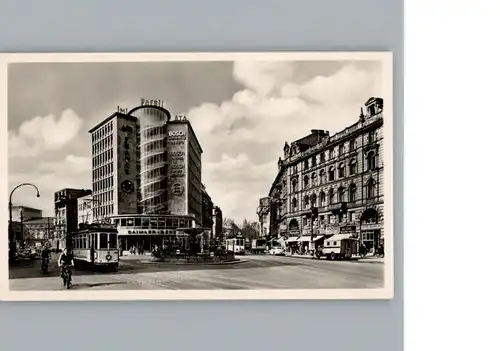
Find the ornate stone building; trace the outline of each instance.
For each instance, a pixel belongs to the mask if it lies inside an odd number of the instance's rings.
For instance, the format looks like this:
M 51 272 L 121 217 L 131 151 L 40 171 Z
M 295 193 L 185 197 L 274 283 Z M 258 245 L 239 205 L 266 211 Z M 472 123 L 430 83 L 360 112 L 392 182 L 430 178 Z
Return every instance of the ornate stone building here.
M 310 134 L 289 144 L 285 142 L 283 159 L 279 158 L 278 165 L 279 171 L 270 189 L 269 198 L 270 233 L 272 237 L 287 237 L 287 243 L 298 242 L 311 248 L 311 221 L 309 216 L 312 207 L 318 208 L 318 217 L 312 225 L 313 241 L 321 240 L 331 235 L 341 233 L 356 237 L 369 248 L 376 248 L 382 243 L 384 234 L 384 214 L 383 99 L 372 97 L 366 102 L 356 123 L 333 135 L 323 130 L 312 130 Z

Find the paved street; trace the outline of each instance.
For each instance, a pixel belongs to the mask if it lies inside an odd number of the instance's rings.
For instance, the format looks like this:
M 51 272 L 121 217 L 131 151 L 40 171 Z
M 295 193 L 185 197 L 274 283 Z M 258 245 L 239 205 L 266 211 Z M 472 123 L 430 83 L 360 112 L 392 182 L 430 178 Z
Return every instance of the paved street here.
M 244 262 L 228 265 L 177 265 L 169 263 L 145 264 L 138 260 L 121 260 L 119 272 L 93 272 L 89 270 L 75 270 L 73 277 L 73 289 L 110 290 L 147 290 L 170 289 L 174 290 L 195 289 L 305 289 L 338 288 L 349 289 L 378 288 L 383 286 L 384 264 L 378 264 L 347 261 L 333 261 L 262 255 L 248 255 L 239 258 Z M 29 262 L 10 268 L 10 290 L 56 290 L 63 289 L 56 262 L 52 260 L 48 276 L 43 277 L 40 272 L 40 261 Z

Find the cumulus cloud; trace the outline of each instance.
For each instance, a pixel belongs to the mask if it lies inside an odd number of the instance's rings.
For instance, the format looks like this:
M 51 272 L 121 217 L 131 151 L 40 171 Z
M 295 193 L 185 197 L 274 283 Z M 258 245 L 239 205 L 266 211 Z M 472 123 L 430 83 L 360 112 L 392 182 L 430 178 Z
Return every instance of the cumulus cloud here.
M 9 174 L 9 189 L 13 189 L 18 184 L 25 182 L 33 183 L 39 188 L 41 197 L 36 199 L 34 190 L 29 187 L 22 187 L 18 189 L 13 197 L 13 202 L 42 209 L 45 217 L 53 215 L 53 197 L 55 192 L 64 188 L 84 188 L 86 189 L 91 187 L 91 159 L 87 157 L 78 156 L 71 154 L 64 157 L 61 161 L 41 162 L 29 172 L 15 173 Z
M 8 137 L 9 141 L 9 157 L 33 157 L 47 150 L 59 150 L 77 136 L 83 123 L 81 118 L 71 109 L 67 109 L 62 112 L 61 116 L 57 118 L 53 115 L 48 115 L 44 117 L 37 116 L 32 119 L 21 124 L 18 131 L 9 131 Z
M 247 154 L 242 153 L 232 157 L 227 154 L 222 154 L 220 158 L 217 162 L 207 163 L 203 165 L 203 180 L 207 185 L 209 193 L 217 205 L 221 207 L 226 215 L 240 222 L 244 217 L 249 219 L 254 216 L 259 197 L 266 196 L 261 194 L 268 192 L 269 180 L 273 178 L 277 171 L 277 163 L 273 162 L 258 164 L 253 161 Z
M 341 129 L 354 122 L 359 115 L 360 107 L 371 96 L 380 94 L 381 82 L 378 70 L 372 71 L 357 67 L 356 63 L 347 63 L 332 75 L 311 77 L 308 81 L 301 83 L 294 82 L 294 66 L 290 63 L 275 62 L 269 63 L 245 63 L 234 63 L 234 77 L 247 87 L 236 93 L 230 101 L 226 101 L 219 105 L 213 104 L 203 104 L 190 110 L 188 115 L 198 133 L 216 134 L 232 138 L 231 142 L 267 143 L 278 138 L 280 143 L 301 137 L 310 129 L 328 129 L 333 132 Z
M 92 169 L 91 158 L 87 157 L 77 156 L 70 154 L 65 157 L 62 161 L 46 162 L 42 162 L 40 165 L 40 170 L 45 171 L 57 173 L 73 173 L 90 172 Z
M 247 210 L 246 216 L 254 216 L 258 198 L 266 196 L 277 172 L 276 163 L 277 159 L 282 153 L 282 148 L 285 141 L 291 142 L 308 134 L 311 129 L 325 129 L 333 133 L 337 132 L 356 121 L 359 115 L 361 106 L 372 96 L 380 96 L 381 88 L 380 66 L 375 62 L 371 66 L 354 62 L 341 63 L 338 70 L 329 75 L 313 75 L 304 80 L 304 72 L 299 72 L 297 64 L 289 62 L 234 62 L 233 77 L 245 87 L 234 94 L 231 99 L 220 104 L 206 103 L 191 109 L 187 114 L 207 154 L 214 150 L 226 150 L 218 162 L 205 165 L 204 180 L 215 201 L 223 205 L 229 217 L 242 217 Z M 266 145 L 268 150 L 265 154 L 249 156 L 260 145 Z M 234 150 L 241 150 L 243 144 L 247 152 L 237 155 L 228 155 Z

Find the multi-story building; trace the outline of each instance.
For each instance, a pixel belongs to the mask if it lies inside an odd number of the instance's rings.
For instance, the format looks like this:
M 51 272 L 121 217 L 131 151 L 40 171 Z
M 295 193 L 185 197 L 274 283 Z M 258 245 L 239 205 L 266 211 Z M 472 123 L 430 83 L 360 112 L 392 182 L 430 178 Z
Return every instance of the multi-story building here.
M 384 216 L 383 103 L 382 98 L 370 98 L 365 104 L 357 122 L 338 133 L 330 136 L 328 131 L 314 130 L 307 136 L 284 146 L 284 157 L 278 161 L 279 170 L 269 193 L 270 201 L 269 208 L 271 236 L 288 236 L 287 243 L 297 243 L 312 248 L 313 242 L 337 233 L 348 234 L 357 238 L 370 249 L 376 248 L 383 242 L 384 228 Z M 311 223 L 310 214 L 313 207 L 318 208 L 318 218 Z M 268 214 L 262 210 L 262 216 Z
M 21 218 L 23 218 L 23 220 L 27 220 L 35 218 L 41 218 L 42 216 L 42 210 L 29 207 L 20 205 L 15 205 L 13 206 L 12 207 L 12 221 L 17 222 L 21 222 Z
M 40 242 L 48 240 L 54 239 L 55 231 L 55 227 L 54 223 L 55 219 L 54 217 L 42 217 L 38 218 L 33 218 L 23 221 L 23 236 L 25 241 L 36 242 Z
M 259 206 L 257 209 L 257 213 L 259 220 L 259 237 L 266 237 L 270 235 L 271 221 L 270 222 L 271 216 L 270 217 L 271 205 L 271 197 L 265 197 L 260 199 L 259 200 Z
M 214 234 L 213 227 L 214 222 L 213 217 L 214 204 L 211 198 L 207 192 L 204 185 L 202 185 L 202 227 L 205 228 L 209 228 L 211 233 L 212 238 Z
M 12 205 L 12 222 L 11 226 L 12 236 L 8 236 L 10 241 L 12 237 L 17 241 L 21 242 L 26 240 L 26 236 L 24 223 L 32 219 L 42 218 L 42 210 L 20 205 Z
M 213 209 L 213 236 L 219 240 L 223 240 L 223 220 L 222 211 L 219 206 L 215 206 Z
M 175 229 L 201 227 L 203 222 L 201 167 L 202 150 L 190 123 L 184 116 L 176 116 L 173 120 L 169 111 L 163 108 L 163 102 L 156 100 L 142 100 L 141 105 L 130 110 L 119 108 L 117 112 L 104 120 L 89 131 L 92 135 L 94 218 L 104 217 L 117 224 L 122 247 L 126 250 L 132 245 L 148 250 L 154 245 L 162 246 L 165 241 L 175 240 Z
M 92 194 L 91 190 L 87 189 L 77 189 L 65 188 L 54 193 L 55 219 L 55 232 L 54 239 L 57 241 L 53 243 L 53 247 L 61 248 L 66 246 L 68 234 L 78 231 L 78 198 Z
M 78 211 L 78 224 L 87 223 L 89 224 L 94 222 L 93 219 L 93 197 L 91 194 L 84 196 L 77 199 Z

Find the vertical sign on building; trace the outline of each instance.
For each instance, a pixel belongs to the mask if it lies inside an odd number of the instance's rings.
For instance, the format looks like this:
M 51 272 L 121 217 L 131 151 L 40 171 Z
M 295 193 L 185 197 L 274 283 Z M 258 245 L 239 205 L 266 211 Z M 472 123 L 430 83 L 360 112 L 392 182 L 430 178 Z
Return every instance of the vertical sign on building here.
M 172 214 L 187 214 L 187 210 L 186 191 L 185 187 L 186 181 L 186 162 L 187 158 L 186 151 L 186 142 L 187 140 L 186 125 L 182 124 L 173 123 L 168 125 L 167 145 L 168 155 L 168 208 Z
M 118 194 L 117 214 L 124 214 L 137 213 L 137 155 L 136 150 L 137 144 L 136 125 L 126 121 L 120 120 L 118 132 L 120 142 L 118 145 L 118 159 L 117 184 L 115 184 L 115 188 Z

